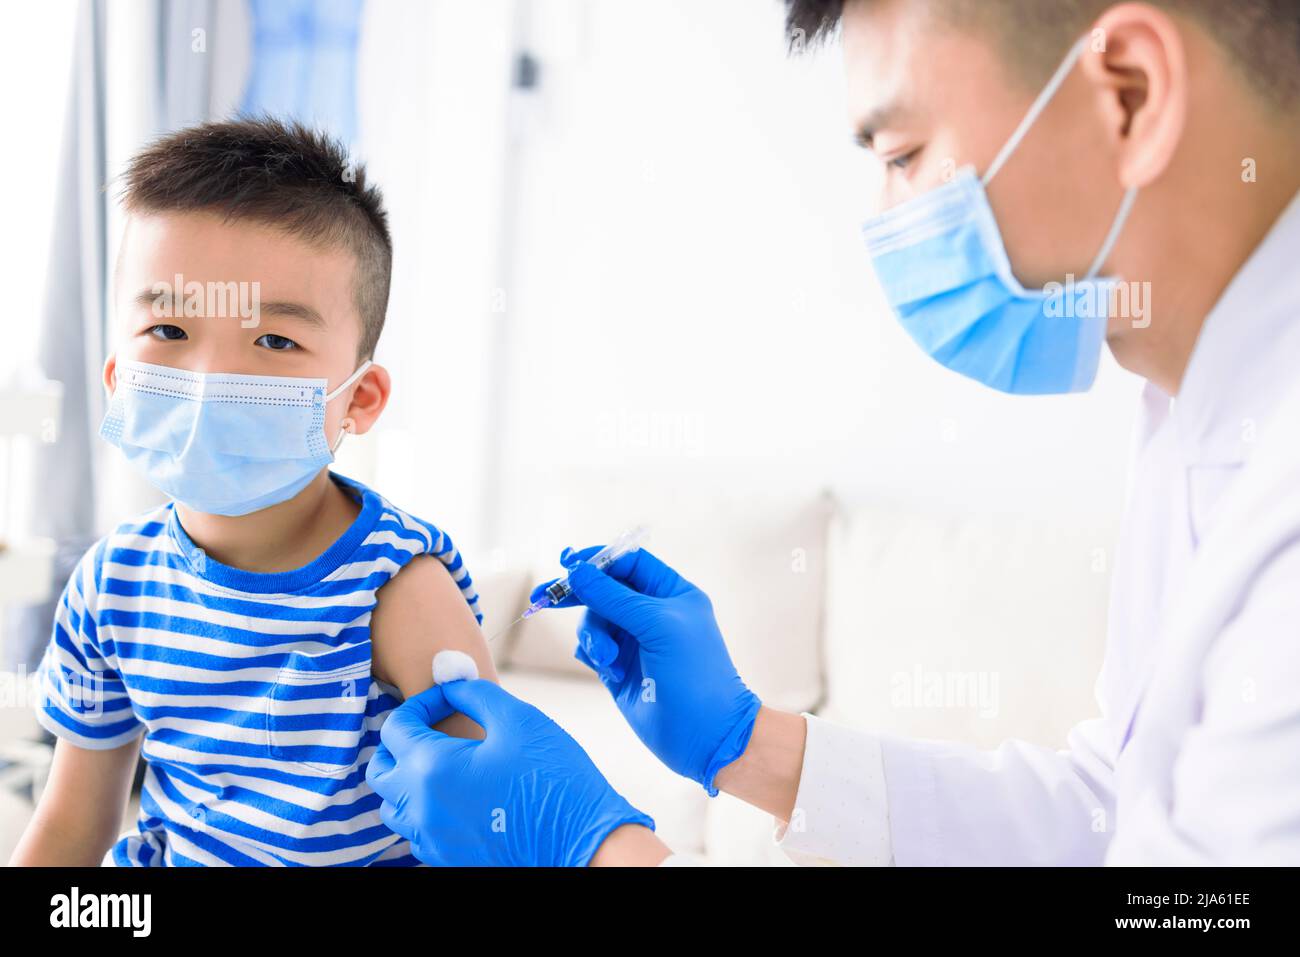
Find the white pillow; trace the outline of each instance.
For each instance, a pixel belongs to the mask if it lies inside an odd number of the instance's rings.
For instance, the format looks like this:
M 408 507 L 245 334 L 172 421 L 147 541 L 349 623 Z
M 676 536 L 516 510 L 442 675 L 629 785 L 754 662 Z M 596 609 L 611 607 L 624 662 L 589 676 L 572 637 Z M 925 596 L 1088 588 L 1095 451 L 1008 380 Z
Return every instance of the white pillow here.
M 1010 735 L 1059 748 L 1073 723 L 1097 713 L 1093 691 L 1104 645 L 1109 574 L 1116 528 L 1114 519 L 1038 518 L 1025 515 L 939 515 L 881 505 L 841 510 L 831 526 L 826 630 L 829 696 L 822 715 L 854 726 L 922 737 L 960 740 L 991 748 Z
M 523 607 L 530 584 L 530 577 L 524 568 L 498 568 L 487 565 L 480 571 L 476 568 L 470 568 L 474 585 L 479 596 L 479 611 L 483 616 L 482 631 L 494 660 L 499 668 L 509 655 L 508 649 L 512 634 L 497 635 L 500 631 Z
M 688 478 L 642 486 L 611 478 L 589 477 L 582 488 L 566 498 L 573 518 L 564 537 L 554 539 L 554 555 L 536 566 L 533 584 L 558 576 L 562 571 L 557 561 L 560 548 L 567 544 L 578 547 L 601 542 L 635 524 L 647 524 L 652 535 L 646 547 L 710 595 L 723 635 L 742 678 L 769 705 L 799 711 L 815 707 L 824 695 L 820 648 L 826 529 L 833 506 L 828 495 L 794 501 L 752 491 L 742 484 L 694 482 Z M 506 653 L 509 666 L 570 674 L 591 674 L 573 655 L 581 610 L 548 610 L 515 627 Z M 552 523 L 563 505 L 557 501 L 543 511 Z

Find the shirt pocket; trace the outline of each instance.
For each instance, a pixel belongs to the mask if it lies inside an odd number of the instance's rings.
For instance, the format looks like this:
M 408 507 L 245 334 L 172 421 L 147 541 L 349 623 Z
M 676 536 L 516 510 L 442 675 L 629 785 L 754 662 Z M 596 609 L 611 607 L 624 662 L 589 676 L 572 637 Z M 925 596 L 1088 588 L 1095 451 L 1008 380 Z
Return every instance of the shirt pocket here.
M 268 753 L 273 760 L 330 775 L 344 775 L 358 764 L 364 736 L 371 679 L 369 653 L 357 662 L 355 648 L 348 648 L 313 655 L 297 651 L 291 653 L 279 671 L 266 702 L 266 729 Z

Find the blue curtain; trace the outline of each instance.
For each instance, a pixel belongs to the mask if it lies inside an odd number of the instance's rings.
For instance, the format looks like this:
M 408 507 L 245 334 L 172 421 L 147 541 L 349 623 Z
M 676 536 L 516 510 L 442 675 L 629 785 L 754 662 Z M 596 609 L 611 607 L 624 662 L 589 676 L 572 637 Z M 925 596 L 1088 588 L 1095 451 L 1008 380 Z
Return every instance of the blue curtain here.
M 245 115 L 268 114 L 295 119 L 333 134 L 348 146 L 355 145 L 357 132 L 356 99 L 357 48 L 363 0 L 248 0 L 253 22 L 252 70 L 241 109 Z

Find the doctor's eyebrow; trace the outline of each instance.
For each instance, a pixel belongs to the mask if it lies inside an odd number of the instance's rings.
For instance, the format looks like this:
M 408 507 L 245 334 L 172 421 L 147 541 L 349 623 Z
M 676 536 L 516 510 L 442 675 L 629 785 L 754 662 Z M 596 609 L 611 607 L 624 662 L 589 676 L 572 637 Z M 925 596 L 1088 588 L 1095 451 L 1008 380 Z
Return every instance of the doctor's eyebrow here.
M 875 136 L 880 127 L 887 127 L 898 123 L 904 111 L 898 103 L 890 103 L 875 108 L 870 111 L 856 123 L 853 137 L 856 144 L 860 147 L 869 150 L 873 149 Z

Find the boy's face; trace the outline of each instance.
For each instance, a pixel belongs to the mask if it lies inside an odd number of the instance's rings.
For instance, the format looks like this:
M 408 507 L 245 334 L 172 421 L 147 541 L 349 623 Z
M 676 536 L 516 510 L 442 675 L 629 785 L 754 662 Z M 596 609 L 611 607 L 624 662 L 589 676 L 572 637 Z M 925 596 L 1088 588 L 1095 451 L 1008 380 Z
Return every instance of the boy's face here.
M 202 212 L 166 212 L 130 216 L 119 256 L 114 299 L 119 346 L 105 364 L 104 383 L 110 393 L 115 389 L 117 360 L 126 359 L 194 371 L 328 379 L 327 391 L 342 383 L 359 365 L 357 351 L 363 327 L 353 299 L 354 257 L 344 248 L 315 246 L 267 225 L 250 221 L 223 221 L 219 215 Z M 380 411 L 363 393 L 380 386 L 386 399 L 387 376 L 373 365 L 356 385 L 326 407 L 326 433 L 332 444 L 346 416 L 352 418 L 358 432 L 366 431 Z M 354 395 L 362 408 L 349 405 Z

